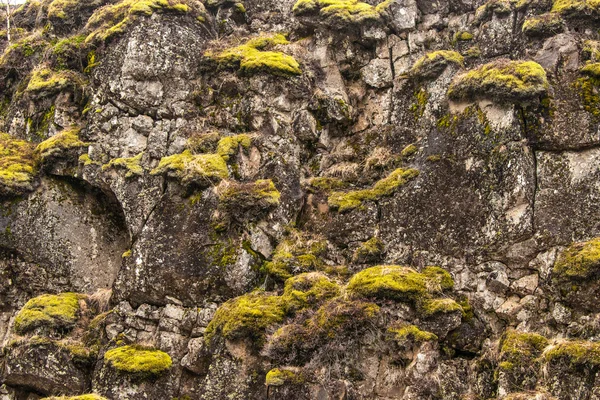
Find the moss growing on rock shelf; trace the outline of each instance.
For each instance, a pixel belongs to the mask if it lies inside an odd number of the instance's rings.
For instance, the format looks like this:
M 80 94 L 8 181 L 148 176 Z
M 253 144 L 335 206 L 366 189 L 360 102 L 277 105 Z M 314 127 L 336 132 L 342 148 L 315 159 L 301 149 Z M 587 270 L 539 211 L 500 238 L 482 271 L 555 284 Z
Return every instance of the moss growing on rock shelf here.
M 239 183 L 232 181 L 223 181 L 216 189 L 219 200 L 219 208 L 224 211 L 228 217 L 239 220 L 248 219 L 255 220 L 279 205 L 281 195 L 271 180 L 256 180 L 258 181 L 247 183 Z
M 272 260 L 265 263 L 265 268 L 268 273 L 275 278 L 281 280 L 285 280 L 298 273 L 305 272 L 318 269 L 322 266 L 322 262 L 319 257 L 324 253 L 327 247 L 327 241 L 319 238 L 311 238 L 296 231 L 291 231 L 286 239 L 279 244 L 273 253 Z
M 557 344 L 544 353 L 544 357 L 547 362 L 552 363 L 563 361 L 572 366 L 584 366 L 595 367 L 600 366 L 600 343 L 580 340 L 575 340 L 571 341 L 566 341 Z
M 8 195 L 11 194 L 21 194 L 32 189 L 33 180 L 37 172 L 37 156 L 31 143 L 16 139 L 7 134 L 0 133 L 0 194 Z
M 455 300 L 448 298 L 443 298 L 439 299 L 434 299 L 425 301 L 422 303 L 420 308 L 423 316 L 428 317 L 434 316 L 438 314 L 446 314 L 455 312 L 459 312 L 464 313 L 462 307 Z
M 67 330 L 73 328 L 77 320 L 78 313 L 80 308 L 79 301 L 83 296 L 75 293 L 64 293 L 57 295 L 41 295 L 28 301 L 15 318 L 14 328 L 17 333 L 22 335 L 35 329 L 42 327 L 54 330 Z
M 448 96 L 455 100 L 475 100 L 481 98 L 487 98 L 502 102 L 524 101 L 537 98 L 547 93 L 549 85 L 545 71 L 540 65 L 532 61 L 514 61 L 501 59 L 462 74 L 456 77 L 452 82 L 448 91 Z
M 348 183 L 336 178 L 328 177 L 314 177 L 306 181 L 305 184 L 307 190 L 313 193 L 327 193 L 333 190 L 337 190 L 345 188 L 348 186 Z
M 103 165 L 102 168 L 103 171 L 113 168 L 122 169 L 126 171 L 125 178 L 131 178 L 137 176 L 144 176 L 144 170 L 141 163 L 144 153 L 143 151 L 137 155 L 133 157 L 125 158 L 118 158 L 110 160 L 108 163 Z
M 70 85 L 76 85 L 80 86 L 84 84 L 84 80 L 72 71 L 66 71 L 56 72 L 44 67 L 37 67 L 32 73 L 28 84 L 24 92 L 39 94 L 38 95 L 50 94 L 58 92 Z
M 246 337 L 260 342 L 264 339 L 265 331 L 268 327 L 283 321 L 285 314 L 285 308 L 283 303 L 281 297 L 258 292 L 254 292 L 229 300 L 220 306 L 215 315 L 207 327 L 205 334 L 205 338 L 208 344 L 218 335 L 226 339 L 231 340 Z
M 460 68 L 464 67 L 464 59 L 462 55 L 456 51 L 442 50 L 431 52 L 416 61 L 409 72 L 410 76 L 423 79 L 433 79 L 438 77 L 446 68 L 448 66 L 453 64 Z
M 328 202 L 331 207 L 336 209 L 340 212 L 351 210 L 361 206 L 366 201 L 376 201 L 386 196 L 390 196 L 399 188 L 418 175 L 418 171 L 414 169 L 406 169 L 398 168 L 385 178 L 377 182 L 371 189 L 367 189 L 347 192 L 333 192 L 329 197 Z
M 551 12 L 561 14 L 567 17 L 576 17 L 587 16 L 591 14 L 598 14 L 600 11 L 600 1 L 596 0 L 554 0 Z
M 287 369 L 276 368 L 269 371 L 266 376 L 265 383 L 268 386 L 280 386 L 288 384 L 302 384 L 305 380 L 303 376 L 297 372 Z
M 563 251 L 558 258 L 553 269 L 553 273 L 556 277 L 560 277 L 570 279 L 578 279 L 583 280 L 597 276 L 600 272 L 600 238 L 596 238 L 589 241 L 580 243 L 575 243 Z
M 353 262 L 363 263 L 368 262 L 379 259 L 383 253 L 385 247 L 383 242 L 377 237 L 374 237 L 361 244 L 355 251 L 352 258 Z
M 396 327 L 392 327 L 388 328 L 388 332 L 393 335 L 393 339 L 403 345 L 404 344 L 409 342 L 413 342 L 418 344 L 429 341 L 437 341 L 438 337 L 434 334 L 430 332 L 421 330 L 417 326 L 413 325 L 405 325 L 407 326 Z
M 542 36 L 558 34 L 563 30 L 563 19 L 559 14 L 553 13 L 547 13 L 542 15 L 530 17 L 523 23 L 522 32 L 529 36 Z
M 189 15 L 196 17 L 196 20 L 202 22 L 205 15 L 206 11 L 202 3 L 197 0 L 123 0 L 97 9 L 87 22 L 86 29 L 89 33 L 85 42 L 104 41 L 118 35 L 122 34 L 138 18 L 151 16 L 156 12 Z
M 272 36 L 261 36 L 251 39 L 244 44 L 239 46 L 227 49 L 217 53 L 209 52 L 205 53 L 205 56 L 217 62 L 219 66 L 224 68 L 237 69 L 242 73 L 251 74 L 262 72 L 283 76 L 287 76 L 300 75 L 302 72 L 299 64 L 293 57 L 278 51 L 269 50 L 278 45 L 285 45 L 289 43 L 283 34 L 276 34 Z
M 356 0 L 298 0 L 293 8 L 293 13 L 299 16 L 318 14 L 328 25 L 343 26 L 347 24 L 360 24 L 368 22 L 377 22 L 382 20 L 384 14 L 392 2 L 391 0 L 386 0 L 375 6 Z
M 548 340 L 544 337 L 538 334 L 521 332 L 514 330 L 509 330 L 502 337 L 500 343 L 500 370 L 512 371 L 516 368 L 529 368 L 534 362 L 548 344 Z
M 108 400 L 106 398 L 96 394 L 82 394 L 84 395 L 72 396 L 48 397 L 41 399 L 42 400 Z
M 206 186 L 227 178 L 229 175 L 227 165 L 222 157 L 217 154 L 202 154 L 194 155 L 188 149 L 182 153 L 161 158 L 158 166 L 150 172 L 153 175 L 163 174 L 180 180 L 183 184 L 188 185 L 194 184 L 200 186 Z
M 126 373 L 146 377 L 157 376 L 171 368 L 172 362 L 171 357 L 166 353 L 162 351 L 138 345 L 131 345 L 127 346 L 119 347 L 107 351 L 104 356 L 104 360 L 110 365 L 117 370 Z
M 236 155 L 240 147 L 247 149 L 251 146 L 252 142 L 252 136 L 245 134 L 241 134 L 239 135 L 231 136 L 223 138 L 218 141 L 217 148 L 217 152 L 225 161 L 229 161 L 230 157 Z
M 80 128 L 75 126 L 72 127 L 59 132 L 41 143 L 36 147 L 36 151 L 40 156 L 42 160 L 47 160 L 54 157 L 62 155 L 65 151 L 87 147 L 89 144 L 80 140 L 79 136 Z
M 323 274 L 314 272 L 297 275 L 286 280 L 284 291 L 282 298 L 288 313 L 292 313 L 305 308 L 314 306 L 319 304 L 326 300 L 336 297 L 341 293 L 341 289 L 338 284 L 333 281 Z

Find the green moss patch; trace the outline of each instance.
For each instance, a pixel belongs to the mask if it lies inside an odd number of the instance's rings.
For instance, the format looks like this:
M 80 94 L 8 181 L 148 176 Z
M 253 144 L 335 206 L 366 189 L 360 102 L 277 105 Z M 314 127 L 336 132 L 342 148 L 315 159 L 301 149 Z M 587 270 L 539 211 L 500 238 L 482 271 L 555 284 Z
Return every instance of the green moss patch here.
M 304 184 L 307 190 L 313 193 L 327 193 L 332 191 L 346 188 L 349 184 L 337 178 L 327 177 L 315 177 L 307 180 Z
M 462 55 L 455 51 L 441 50 L 429 53 L 417 60 L 409 72 L 409 76 L 425 79 L 435 79 L 450 65 L 455 65 L 460 68 L 464 68 L 464 59 Z
M 375 237 L 363 243 L 357 248 L 353 254 L 352 260 L 355 262 L 362 263 L 371 261 L 379 259 L 383 252 L 385 248 L 384 244 L 379 238 Z
M 426 301 L 421 304 L 421 309 L 423 316 L 427 317 L 431 317 L 440 314 L 447 314 L 457 312 L 463 313 L 463 310 L 460 304 L 458 304 L 455 300 L 448 298 L 441 298 L 439 299 L 434 299 Z
M 555 13 L 548 13 L 529 18 L 523 23 L 522 32 L 529 36 L 545 36 L 557 34 L 562 32 L 564 22 L 561 16 Z
M 546 94 L 549 87 L 546 73 L 540 65 L 532 61 L 513 61 L 502 59 L 484 65 L 480 67 L 457 76 L 450 85 L 447 95 L 453 100 L 473 100 L 481 98 L 487 98 L 502 102 L 524 101 L 530 99 L 538 98 Z
M 417 326 L 413 325 L 405 325 L 407 326 L 396 327 L 392 327 L 388 328 L 388 332 L 392 334 L 395 341 L 402 345 L 407 344 L 405 343 L 413 342 L 418 344 L 430 341 L 437 341 L 438 337 L 434 334 L 430 332 L 421 330 Z
M 229 174 L 226 162 L 219 154 L 202 154 L 194 155 L 188 149 L 182 153 L 161 158 L 158 166 L 150 172 L 153 175 L 163 174 L 178 179 L 185 185 L 192 184 L 196 184 L 200 186 L 204 186 L 212 184 L 224 179 L 228 178 Z
M 237 219 L 256 219 L 267 212 L 279 205 L 281 195 L 271 180 L 256 180 L 258 181 L 247 183 L 239 183 L 232 181 L 223 181 L 216 189 L 219 199 L 219 208 L 225 212 L 230 218 Z
M 286 280 L 295 274 L 319 269 L 322 265 L 320 257 L 325 251 L 327 247 L 327 242 L 319 238 L 312 238 L 297 231 L 291 231 L 286 239 L 285 239 L 276 247 L 271 260 L 265 263 L 265 270 L 273 277 L 279 280 Z
M 40 67 L 33 70 L 28 84 L 24 92 L 39 94 L 51 94 L 56 93 L 64 89 L 68 86 L 73 85 L 81 86 L 85 83 L 82 78 L 72 71 L 66 71 L 56 72 L 44 67 Z
M 152 16 L 155 12 L 185 15 L 189 15 L 196 18 L 196 20 L 202 22 L 206 15 L 206 11 L 202 3 L 197 0 L 123 0 L 116 3 L 97 9 L 87 22 L 86 31 L 90 32 L 85 42 L 105 41 L 126 31 L 131 24 L 141 17 L 147 17 Z
M 385 178 L 377 182 L 371 189 L 367 189 L 347 192 L 333 192 L 328 199 L 329 206 L 341 212 L 348 211 L 361 206 L 366 201 L 376 201 L 386 196 L 390 196 L 399 188 L 405 184 L 410 180 L 418 176 L 419 172 L 414 169 L 406 169 L 398 168 Z
M 328 25 L 343 26 L 349 24 L 363 24 L 369 22 L 374 23 L 382 20 L 387 9 L 392 2 L 391 0 L 386 0 L 375 6 L 356 0 L 298 0 L 293 8 L 294 14 L 298 16 L 309 16 L 318 15 L 324 23 Z
M 596 342 L 583 341 L 579 340 L 575 340 L 573 341 L 568 341 L 557 344 L 544 353 L 544 357 L 547 362 L 558 362 L 563 361 L 574 366 L 584 365 L 590 367 L 596 367 L 600 366 L 600 343 Z
M 40 400 L 109 400 L 97 394 L 83 394 L 85 395 L 71 396 L 49 397 L 47 397 Z
M 290 278 L 286 280 L 283 297 L 282 299 L 289 314 L 308 307 L 312 307 L 341 294 L 341 289 L 339 285 L 323 274 L 316 272 L 311 272 L 298 275 Z
M 20 194 L 32 189 L 32 185 L 37 172 L 37 156 L 34 150 L 34 146 L 29 142 L 16 139 L 7 134 L 0 133 L 0 193 L 5 194 Z
M 111 159 L 108 163 L 103 165 L 102 168 L 103 171 L 113 168 L 117 169 L 121 169 L 126 171 L 125 177 L 130 178 L 144 175 L 144 170 L 141 163 L 144 153 L 144 151 L 133 157 Z
M 172 362 L 171 357 L 166 353 L 162 351 L 137 345 L 130 345 L 128 346 L 118 347 L 107 351 L 104 356 L 104 360 L 115 369 L 122 372 L 143 376 L 157 376 L 171 368 Z
M 292 370 L 276 368 L 269 371 L 266 376 L 265 383 L 268 386 L 281 386 L 289 384 L 295 385 L 304 383 L 305 379 L 302 375 L 297 372 Z
M 240 147 L 246 149 L 250 148 L 252 141 L 252 136 L 245 134 L 241 134 L 239 135 L 231 136 L 223 138 L 218 141 L 217 148 L 217 152 L 225 161 L 229 161 L 230 157 L 234 156 L 238 151 Z
M 553 273 L 556 277 L 560 277 L 570 279 L 577 279 L 584 280 L 598 275 L 600 271 L 600 238 L 596 238 L 589 241 L 580 243 L 575 243 L 563 251 L 559 256 L 553 268 Z
M 245 44 L 227 49 L 217 53 L 209 52 L 205 53 L 205 56 L 215 61 L 223 68 L 232 69 L 236 69 L 245 74 L 253 74 L 263 72 L 276 75 L 285 76 L 292 76 L 302 74 L 299 63 L 291 56 L 278 51 L 271 50 L 276 46 L 281 45 L 285 45 L 289 43 L 285 36 L 280 34 L 276 34 L 272 36 L 262 36 L 248 40 Z
M 43 327 L 55 330 L 67 330 L 73 328 L 76 324 L 80 307 L 79 302 L 82 296 L 75 293 L 65 293 L 57 295 L 42 295 L 29 300 L 16 316 L 14 326 L 15 331 L 19 334 L 24 334 L 38 328 Z
M 600 10 L 600 0 L 554 0 L 551 12 L 561 14 L 567 17 L 579 17 L 593 15 L 597 15 Z
M 54 157 L 62 155 L 66 151 L 73 149 L 79 149 L 90 145 L 80 140 L 79 136 L 80 128 L 75 126 L 72 127 L 61 131 L 41 143 L 36 147 L 36 151 L 44 161 Z
M 514 330 L 508 330 L 501 339 L 500 344 L 500 370 L 512 371 L 516 368 L 529 368 L 541 354 L 544 349 L 548 344 L 548 340 L 544 337 L 538 334 L 521 332 Z

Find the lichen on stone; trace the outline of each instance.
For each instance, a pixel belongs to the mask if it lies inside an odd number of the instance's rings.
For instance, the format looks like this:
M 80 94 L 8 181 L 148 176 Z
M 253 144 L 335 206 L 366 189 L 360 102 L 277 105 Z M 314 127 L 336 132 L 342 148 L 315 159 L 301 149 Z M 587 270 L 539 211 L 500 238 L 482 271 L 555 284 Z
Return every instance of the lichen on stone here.
M 488 98 L 498 102 L 505 102 L 524 101 L 539 98 L 547 93 L 549 86 L 545 70 L 538 64 L 532 61 L 515 61 L 500 59 L 459 75 L 453 80 L 448 90 L 448 96 L 455 100 L 474 100 L 484 98 Z
M 87 147 L 90 144 L 80 140 L 79 135 L 81 129 L 75 125 L 59 132 L 53 136 L 42 142 L 36 147 L 36 151 L 44 161 L 54 157 L 62 155 L 65 151 Z
M 110 365 L 117 370 L 126 373 L 146 377 L 151 377 L 156 376 L 170 369 L 172 364 L 172 360 L 169 354 L 159 350 L 138 345 L 129 345 L 111 349 L 106 352 L 103 359 Z
M 336 209 L 340 212 L 348 211 L 360 207 L 365 201 L 376 201 L 386 196 L 390 196 L 399 188 L 405 184 L 410 180 L 418 176 L 419 172 L 414 169 L 406 169 L 398 168 L 386 177 L 375 183 L 373 188 L 347 192 L 334 192 L 328 197 L 328 202 L 331 207 Z
M 142 159 L 144 155 L 144 152 L 142 152 L 137 155 L 133 157 L 118 158 L 110 160 L 108 163 L 103 165 L 102 168 L 103 171 L 113 168 L 118 169 L 122 169 L 126 171 L 125 178 L 131 178 L 137 176 L 144 176 L 144 169 L 141 164 Z
M 181 153 L 161 158 L 158 166 L 150 172 L 153 175 L 166 175 L 178 179 L 185 185 L 209 186 L 223 179 L 228 178 L 229 174 L 226 162 L 219 154 L 202 154 L 194 155 L 188 149 Z
M 37 172 L 37 154 L 34 150 L 34 146 L 29 142 L 17 139 L 8 134 L 0 133 L 0 193 L 5 195 L 12 194 L 21 194 L 32 189 L 32 185 Z
M 572 244 L 560 254 L 553 268 L 553 273 L 555 277 L 584 280 L 597 276 L 600 272 L 600 238 L 596 238 L 589 241 Z
M 21 335 L 41 327 L 62 331 L 73 328 L 77 320 L 80 307 L 79 301 L 83 296 L 75 293 L 64 293 L 56 295 L 45 294 L 29 300 L 19 312 L 15 318 L 14 328 L 17 333 Z
M 263 35 L 249 40 L 244 44 L 226 49 L 218 52 L 209 51 L 205 53 L 205 56 L 214 61 L 222 68 L 235 69 L 245 74 L 254 74 L 262 72 L 286 77 L 302 74 L 299 64 L 295 58 L 282 52 L 271 50 L 276 46 L 285 45 L 290 44 L 283 34 L 275 34 L 270 36 Z

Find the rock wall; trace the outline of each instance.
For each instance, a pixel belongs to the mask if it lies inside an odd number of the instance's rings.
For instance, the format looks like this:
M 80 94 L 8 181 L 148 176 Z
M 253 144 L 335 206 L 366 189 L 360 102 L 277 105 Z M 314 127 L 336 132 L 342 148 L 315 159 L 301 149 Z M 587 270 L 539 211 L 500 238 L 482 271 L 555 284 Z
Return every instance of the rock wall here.
M 0 214 L 1 400 L 54 398 L 127 400 L 142 399 L 408 399 L 600 399 L 600 282 L 600 185 L 600 6 L 590 0 L 301 0 L 297 1 L 245 0 L 30 0 L 12 12 L 12 30 L 0 36 Z

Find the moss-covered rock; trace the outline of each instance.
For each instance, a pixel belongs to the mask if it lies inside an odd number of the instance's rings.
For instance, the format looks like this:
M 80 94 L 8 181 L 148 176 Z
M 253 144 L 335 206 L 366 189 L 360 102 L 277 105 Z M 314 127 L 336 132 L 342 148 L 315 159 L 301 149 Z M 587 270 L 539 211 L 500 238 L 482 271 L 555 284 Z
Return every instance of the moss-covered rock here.
M 561 342 L 548 349 L 544 354 L 544 359 L 550 363 L 564 362 L 572 366 L 582 366 L 584 365 L 589 367 L 596 366 L 600 366 L 600 343 L 579 340 Z
M 72 71 L 65 71 L 55 72 L 48 68 L 42 66 L 33 70 L 28 84 L 24 92 L 40 95 L 48 95 L 56 93 L 64 89 L 69 86 L 82 86 L 85 82 L 81 77 Z
M 393 195 L 396 190 L 420 174 L 416 169 L 406 169 L 398 168 L 385 178 L 375 183 L 372 188 L 347 192 L 334 192 L 329 196 L 328 201 L 329 205 L 340 212 L 348 211 L 361 206 L 365 201 L 376 201 L 384 197 Z
M 260 342 L 264 339 L 266 329 L 273 325 L 283 321 L 285 314 L 285 306 L 282 301 L 281 297 L 258 292 L 254 292 L 229 300 L 220 306 L 207 328 L 205 334 L 205 339 L 209 343 L 218 336 L 231 340 L 243 338 L 250 338 Z
M 545 70 L 538 64 L 532 61 L 514 61 L 502 59 L 484 65 L 478 68 L 459 75 L 452 82 L 448 91 L 448 97 L 457 100 L 472 100 L 484 98 L 488 98 L 498 102 L 516 102 L 536 99 L 546 94 L 549 86 Z
M 534 16 L 526 20 L 523 25 L 522 30 L 527 36 L 548 36 L 557 34 L 563 31 L 564 27 L 563 25 L 564 21 L 560 15 L 555 13 L 548 13 L 537 16 Z
M 391 0 L 386 0 L 375 6 L 356 0 L 298 0 L 293 8 L 294 14 L 298 16 L 312 16 L 317 15 L 322 19 L 325 24 L 333 26 L 343 26 L 349 24 L 361 24 L 369 22 L 374 23 L 382 20 L 386 10 L 392 2 Z
M 202 154 L 194 155 L 188 149 L 182 153 L 164 157 L 160 161 L 158 166 L 150 172 L 153 176 L 163 174 L 178 179 L 185 185 L 195 185 L 203 187 L 227 178 L 229 174 L 226 162 L 219 154 Z
M 281 76 L 289 76 L 300 75 L 302 72 L 299 64 L 293 57 L 278 51 L 271 51 L 276 46 L 281 45 L 285 45 L 289 43 L 284 35 L 278 34 L 271 36 L 261 36 L 248 40 L 245 44 L 227 49 L 219 52 L 206 52 L 205 56 L 213 60 L 222 68 L 233 69 L 239 70 L 241 73 L 252 74 L 263 72 Z
M 424 317 L 431 317 L 435 316 L 439 314 L 447 314 L 457 312 L 463 313 L 463 310 L 460 304 L 458 304 L 455 300 L 448 298 L 442 298 L 438 299 L 433 299 L 425 301 L 419 306 L 422 312 Z
M 600 2 L 593 0 L 554 0 L 552 7 L 551 12 L 558 13 L 567 17 L 580 17 L 592 15 L 598 15 L 600 12 Z
M 53 295 L 46 294 L 29 300 L 15 318 L 14 328 L 17 333 L 21 335 L 32 331 L 38 328 L 43 328 L 60 331 L 72 329 L 76 324 L 80 307 L 79 301 L 83 296 L 75 293 L 61 293 L 63 294 Z
M 238 135 L 230 136 L 223 138 L 218 141 L 216 151 L 225 161 L 229 161 L 231 157 L 235 155 L 238 151 L 240 147 L 246 149 L 250 147 L 252 143 L 252 137 L 247 134 L 242 134 Z
M 384 244 L 379 238 L 375 237 L 363 243 L 355 250 L 353 254 L 352 261 L 359 263 L 375 262 L 379 260 L 384 251 Z
M 576 243 L 570 246 L 560 254 L 553 268 L 553 276 L 576 280 L 584 280 L 600 275 L 600 238 L 596 238 L 586 242 Z
M 114 159 L 110 160 L 107 164 L 102 165 L 102 169 L 103 171 L 114 168 L 115 169 L 121 169 L 126 171 L 125 177 L 130 178 L 144 175 L 144 169 L 141 164 L 142 159 L 144 155 L 144 152 L 142 152 L 137 155 L 133 157 L 119 158 Z
M 166 353 L 162 351 L 138 345 L 129 345 L 112 349 L 107 351 L 104 356 L 104 360 L 110 365 L 117 370 L 125 373 L 132 374 L 143 377 L 151 377 L 159 375 L 170 369 L 172 364 L 171 357 Z
M 108 400 L 106 398 L 96 394 L 82 394 L 84 395 L 72 396 L 47 397 L 42 399 L 40 400 Z
M 80 140 L 79 136 L 80 128 L 75 126 L 63 130 L 39 144 L 36 148 L 36 151 L 44 162 L 54 158 L 64 156 L 66 152 L 83 148 L 88 146 L 89 144 Z
M 464 59 L 462 55 L 456 51 L 442 50 L 430 52 L 416 61 L 409 72 L 409 76 L 421 79 L 435 79 L 450 65 L 455 65 L 459 68 L 464 68 Z
M 275 368 L 269 371 L 266 376 L 265 381 L 265 385 L 270 386 L 280 386 L 290 384 L 294 385 L 301 384 L 305 382 L 305 378 L 295 370 Z
M 531 390 L 535 388 L 538 378 L 539 372 L 539 357 L 544 349 L 548 344 L 548 340 L 544 337 L 538 334 L 521 332 L 514 330 L 508 330 L 502 337 L 500 342 L 499 371 L 499 377 L 500 385 L 505 392 L 512 392 L 518 390 Z
M 341 291 L 340 286 L 322 273 L 314 272 L 297 275 L 286 280 L 282 299 L 289 314 L 308 307 L 313 307 L 327 300 L 340 295 Z
M 302 234 L 298 231 L 292 230 L 289 234 L 276 248 L 272 256 L 271 261 L 265 262 L 265 269 L 270 275 L 279 280 L 284 281 L 295 274 L 319 269 L 323 264 L 320 258 L 327 248 L 327 241 L 317 237 L 312 237 Z
M 16 139 L 7 134 L 0 133 L 0 194 L 4 195 L 21 194 L 33 189 L 33 184 L 37 171 L 38 162 L 37 155 L 34 151 L 34 146 L 30 143 L 26 141 Z
M 388 332 L 393 335 L 393 339 L 401 345 L 405 345 L 409 343 L 414 343 L 419 344 L 430 341 L 437 341 L 438 337 L 434 334 L 430 332 L 421 330 L 417 326 L 413 325 L 403 325 L 405 326 L 395 327 L 395 326 L 388 328 Z
M 278 205 L 280 200 L 281 195 L 271 180 L 267 179 L 248 183 L 239 183 L 232 181 L 223 181 L 217 188 L 220 204 L 223 207 L 230 213 L 243 213 L 249 210 L 259 212 L 268 210 Z

